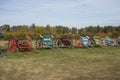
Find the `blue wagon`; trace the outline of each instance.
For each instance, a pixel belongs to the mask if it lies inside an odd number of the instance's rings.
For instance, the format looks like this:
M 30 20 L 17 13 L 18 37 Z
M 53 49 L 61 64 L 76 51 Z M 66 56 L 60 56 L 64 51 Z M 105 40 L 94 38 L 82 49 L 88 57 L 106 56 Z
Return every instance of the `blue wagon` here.
M 85 47 L 91 47 L 91 43 L 90 43 L 88 38 L 86 37 L 80 37 L 80 39 Z
M 54 46 L 54 42 L 53 37 L 54 39 L 53 35 L 40 35 L 40 37 L 36 42 L 36 49 L 45 48 L 50 48 Z
M 106 45 L 109 46 L 115 46 L 115 42 L 109 37 L 106 37 L 105 40 Z

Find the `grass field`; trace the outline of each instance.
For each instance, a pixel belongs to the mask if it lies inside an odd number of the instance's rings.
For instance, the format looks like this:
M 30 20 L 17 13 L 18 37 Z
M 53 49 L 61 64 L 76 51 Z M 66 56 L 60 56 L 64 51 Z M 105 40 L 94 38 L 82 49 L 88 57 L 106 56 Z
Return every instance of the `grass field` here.
M 5 58 L 1 56 L 0 57 L 0 80 L 120 80 L 120 48 L 113 47 L 110 47 L 106 48 L 82 49 L 76 48 L 78 49 L 72 48 L 73 49 L 69 48 L 61 49 L 60 51 L 54 50 L 38 50 L 39 53 L 29 52 L 31 53 L 25 54 L 21 52 L 18 52 L 14 54 L 10 53 L 7 54 L 9 55 Z

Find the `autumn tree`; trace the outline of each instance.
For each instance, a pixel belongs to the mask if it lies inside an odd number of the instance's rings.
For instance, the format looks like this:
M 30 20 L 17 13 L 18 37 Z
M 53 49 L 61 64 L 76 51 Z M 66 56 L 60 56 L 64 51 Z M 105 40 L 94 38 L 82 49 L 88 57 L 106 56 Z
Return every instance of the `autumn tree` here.
M 43 33 L 43 28 L 41 27 L 36 27 L 35 30 L 35 37 L 36 39 L 40 37 L 40 35 L 44 34 Z
M 73 34 L 77 34 L 77 28 L 73 27 L 72 26 L 71 33 Z

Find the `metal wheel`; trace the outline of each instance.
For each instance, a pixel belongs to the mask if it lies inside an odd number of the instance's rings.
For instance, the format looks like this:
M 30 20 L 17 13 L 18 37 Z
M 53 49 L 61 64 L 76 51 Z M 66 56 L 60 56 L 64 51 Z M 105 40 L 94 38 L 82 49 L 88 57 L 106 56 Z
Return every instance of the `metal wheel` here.
M 9 39 L 8 46 L 8 50 L 13 53 L 16 52 L 17 47 L 16 46 L 16 40 L 12 39 L 10 41 Z

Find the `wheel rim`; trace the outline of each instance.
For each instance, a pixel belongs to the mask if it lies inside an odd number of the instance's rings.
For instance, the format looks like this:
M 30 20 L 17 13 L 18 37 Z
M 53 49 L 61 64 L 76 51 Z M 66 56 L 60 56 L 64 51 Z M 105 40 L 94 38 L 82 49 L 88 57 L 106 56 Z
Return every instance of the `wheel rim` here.
M 16 51 L 16 42 L 13 38 L 12 40 L 9 40 L 8 45 L 8 50 L 13 53 Z

